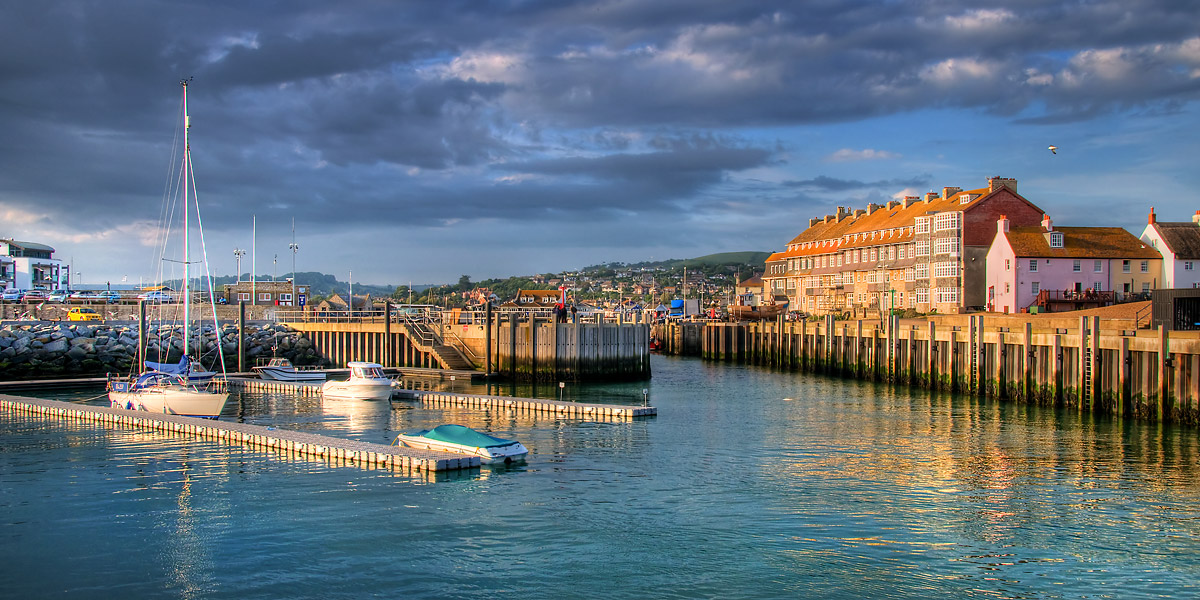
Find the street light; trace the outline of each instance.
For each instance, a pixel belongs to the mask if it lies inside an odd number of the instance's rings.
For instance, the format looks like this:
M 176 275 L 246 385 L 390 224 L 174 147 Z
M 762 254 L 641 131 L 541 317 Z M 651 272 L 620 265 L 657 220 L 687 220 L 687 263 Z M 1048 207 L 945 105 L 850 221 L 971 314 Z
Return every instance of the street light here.
M 237 263 L 237 283 L 240 283 L 240 279 L 241 269 L 240 265 L 242 257 L 246 254 L 246 251 L 240 248 L 235 248 L 233 252 Z
M 289 246 L 289 248 L 293 254 L 292 286 L 292 306 L 296 306 L 297 301 L 296 294 L 296 254 L 298 251 L 300 246 L 294 240 Z

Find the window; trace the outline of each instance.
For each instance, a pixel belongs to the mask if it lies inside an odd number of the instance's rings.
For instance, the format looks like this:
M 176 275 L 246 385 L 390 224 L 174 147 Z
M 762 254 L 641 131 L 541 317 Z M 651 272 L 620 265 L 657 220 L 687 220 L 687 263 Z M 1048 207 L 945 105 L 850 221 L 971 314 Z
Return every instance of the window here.
M 1051 248 L 1063 248 L 1063 234 L 1059 232 L 1051 232 L 1050 236 L 1050 240 L 1049 244 Z
M 892 260 L 895 259 L 895 248 L 896 247 L 892 246 L 888 248 L 887 255 L 888 260 Z
M 1150 283 L 1145 281 L 1142 285 L 1142 292 L 1145 293 L 1149 293 L 1150 289 Z
M 1031 293 L 1036 294 L 1040 292 L 1040 282 L 1034 281 L 1035 282 L 1031 282 Z
M 947 212 L 938 214 L 934 218 L 934 231 L 954 230 L 959 227 L 961 213 L 957 212 Z
M 1193 261 L 1185 261 L 1184 266 L 1184 270 L 1189 271 L 1193 270 Z
M 1099 273 L 1103 271 L 1103 261 L 1099 260 L 1095 260 L 1097 261 L 1094 261 L 1094 271 L 1095 273 Z
M 1122 263 L 1122 272 L 1125 273 L 1130 273 L 1130 261 L 1128 260 L 1123 260 Z
M 1009 259 L 1005 259 L 1005 270 L 1007 271 L 1011 270 L 1011 260 Z
M 1149 265 L 1148 261 L 1143 261 L 1141 262 L 1140 271 L 1143 273 L 1148 273 L 1149 271 Z
M 929 290 L 926 288 L 920 288 L 916 290 L 916 301 L 919 303 L 928 303 L 928 296 Z
M 1093 283 L 1093 289 L 1096 291 L 1101 291 L 1103 290 L 1102 283 L 1103 282 L 1097 281 Z
M 915 249 L 916 247 L 915 254 L 917 256 L 928 256 L 930 253 L 930 242 L 927 240 L 920 240 L 916 242 Z
M 956 237 L 944 237 L 936 240 L 935 254 L 949 254 L 957 257 L 960 247 L 960 240 Z
M 279 298 L 280 302 L 291 302 L 293 296 L 289 293 L 280 293 Z
M 934 272 L 934 276 L 939 278 L 948 277 L 958 277 L 958 263 L 955 261 L 943 261 L 935 263 Z
M 1081 260 L 1077 259 L 1073 261 L 1072 271 L 1075 272 L 1081 272 Z
M 926 234 L 930 233 L 930 217 L 918 217 L 915 221 L 915 230 L 916 234 Z
M 901 259 L 901 260 L 905 258 L 905 246 L 900 246 L 898 252 L 898 258 Z
M 1007 282 L 1005 284 L 1005 292 L 1006 294 L 1010 293 L 1010 284 L 1011 283 Z
M 237 297 L 238 301 L 251 301 L 251 293 L 247 292 L 238 292 Z
M 271 294 L 269 293 L 263 292 L 265 293 L 259 293 L 259 301 L 271 301 Z
M 1029 261 L 1029 271 L 1032 272 L 1037 272 L 1038 268 L 1036 259 L 1032 259 L 1030 260 Z
M 929 267 L 928 263 L 918 263 L 915 267 L 915 277 L 918 279 L 928 279 L 929 275 L 928 271 Z

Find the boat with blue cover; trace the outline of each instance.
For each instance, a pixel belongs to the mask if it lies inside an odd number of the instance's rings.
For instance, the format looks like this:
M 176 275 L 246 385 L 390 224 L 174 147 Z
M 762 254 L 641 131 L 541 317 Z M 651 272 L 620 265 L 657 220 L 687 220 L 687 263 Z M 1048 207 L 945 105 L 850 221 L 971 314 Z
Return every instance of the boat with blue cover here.
M 462 425 L 446 424 L 431 429 L 402 434 L 397 439 L 397 443 L 414 448 L 458 453 L 478 456 L 482 463 L 508 463 L 524 460 L 529 451 L 518 441 L 499 438 L 488 435 Z

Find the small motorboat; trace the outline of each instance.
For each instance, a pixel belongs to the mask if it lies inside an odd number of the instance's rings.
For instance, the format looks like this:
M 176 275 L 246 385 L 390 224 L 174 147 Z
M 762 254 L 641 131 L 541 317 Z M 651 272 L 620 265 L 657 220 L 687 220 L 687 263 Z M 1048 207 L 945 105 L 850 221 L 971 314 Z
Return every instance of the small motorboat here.
M 342 399 L 387 400 L 391 398 L 393 390 L 393 381 L 385 375 L 382 366 L 376 363 L 362 362 L 350 362 L 346 365 L 350 368 L 350 379 L 345 381 L 326 381 L 322 387 L 322 396 Z
M 477 456 L 486 464 L 502 463 L 506 464 L 524 460 L 529 451 L 519 441 L 497 438 L 460 425 L 446 424 L 431 429 L 402 434 L 397 439 L 397 443 L 414 448 L 457 453 Z
M 276 357 L 271 359 L 267 364 L 253 367 L 252 369 L 259 374 L 260 378 L 279 381 L 299 382 L 325 381 L 326 375 L 323 371 L 308 369 L 297 369 L 288 359 Z

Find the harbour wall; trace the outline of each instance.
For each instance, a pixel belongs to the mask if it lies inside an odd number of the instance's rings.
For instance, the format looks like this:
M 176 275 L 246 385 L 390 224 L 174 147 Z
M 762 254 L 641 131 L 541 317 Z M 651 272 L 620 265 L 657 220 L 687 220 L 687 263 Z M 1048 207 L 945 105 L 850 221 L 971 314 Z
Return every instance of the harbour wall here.
M 380 317 L 346 318 L 318 317 L 288 321 L 287 325 L 311 339 L 315 348 L 336 367 L 352 360 L 370 361 L 397 368 L 459 368 L 472 369 L 517 381 L 587 381 L 642 380 L 650 377 L 649 348 L 650 324 L 637 322 L 578 321 L 562 323 L 538 314 L 519 312 L 475 313 L 446 313 L 444 320 L 416 323 Z M 462 365 L 447 365 L 452 360 L 464 360 Z M 453 348 L 454 357 L 445 348 Z
M 0 328 L 0 380 L 38 379 L 116 373 L 125 374 L 136 371 L 139 336 L 139 325 L 135 322 L 66 322 L 33 321 L 2 324 Z M 260 356 L 283 356 L 298 365 L 321 365 L 326 363 L 309 341 L 285 326 L 266 325 L 259 327 L 247 327 L 243 336 L 248 369 Z M 238 368 L 239 331 L 234 325 L 223 326 L 219 331 L 210 326 L 196 325 L 200 337 L 193 339 L 194 356 L 198 356 L 206 367 L 218 366 L 222 354 L 228 370 Z M 148 325 L 146 343 L 148 361 L 177 363 L 183 354 L 182 325 Z
M 1063 328 L 996 318 L 967 315 L 954 320 L 834 321 L 831 316 L 822 321 L 786 322 L 782 320 L 744 323 L 672 322 L 656 325 L 654 335 L 663 341 L 667 353 L 698 356 L 708 360 L 743 363 L 805 372 L 810 372 L 1045 405 L 1056 405 L 1151 420 L 1200 424 L 1200 332 L 1122 329 L 1123 321 L 1103 322 L 1097 317 L 1077 317 L 1052 323 Z

